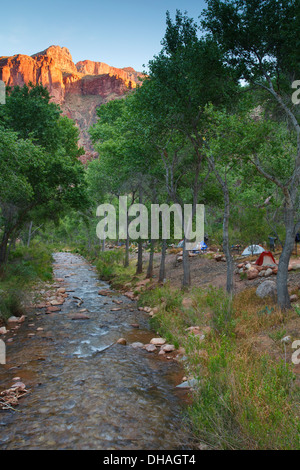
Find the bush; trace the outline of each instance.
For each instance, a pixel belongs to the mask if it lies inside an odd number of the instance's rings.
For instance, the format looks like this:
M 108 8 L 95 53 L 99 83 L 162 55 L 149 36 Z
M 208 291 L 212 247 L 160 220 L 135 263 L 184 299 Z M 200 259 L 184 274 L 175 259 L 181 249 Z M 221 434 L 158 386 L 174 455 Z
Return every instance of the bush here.
M 23 292 L 19 291 L 20 290 L 10 288 L 9 290 L 0 292 L 0 320 L 5 321 L 11 316 L 16 316 L 16 317 L 20 316 L 24 313 L 23 300 Z
M 52 279 L 52 257 L 50 248 L 39 244 L 33 244 L 30 248 L 19 246 L 10 254 L 8 262 L 3 271 L 2 277 L 0 280 L 0 321 L 5 322 L 9 316 L 21 316 L 23 313 L 24 298 L 26 298 L 26 291 L 31 287 L 34 282 L 43 281 L 48 281 Z
M 106 252 L 101 252 L 98 257 L 96 265 L 98 273 L 100 278 L 107 281 L 112 279 L 115 276 L 117 267 L 121 262 L 123 258 L 123 251 L 108 251 Z

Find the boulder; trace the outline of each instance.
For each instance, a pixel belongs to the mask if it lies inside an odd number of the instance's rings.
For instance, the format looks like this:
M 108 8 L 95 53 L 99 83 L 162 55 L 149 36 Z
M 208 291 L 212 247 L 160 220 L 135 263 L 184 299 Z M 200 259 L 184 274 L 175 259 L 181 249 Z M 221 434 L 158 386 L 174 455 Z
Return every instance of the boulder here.
M 264 273 L 265 278 L 266 277 L 270 277 L 273 273 L 273 269 L 272 268 L 268 268 Z
M 252 268 L 247 271 L 247 279 L 250 280 L 256 279 L 259 275 L 259 274 L 258 270 L 257 270 L 253 268 Z
M 298 296 L 295 294 L 294 294 L 290 296 L 290 302 L 297 302 L 298 300 Z
M 270 281 L 268 280 L 259 285 L 256 291 L 256 295 L 261 298 L 270 297 L 274 297 L 277 295 L 277 291 L 276 284 L 274 281 Z
M 7 332 L 7 331 L 6 327 L 1 327 L 0 330 L 0 334 L 6 334 Z
M 296 264 L 292 264 L 292 270 L 300 270 L 300 263 L 294 263 Z

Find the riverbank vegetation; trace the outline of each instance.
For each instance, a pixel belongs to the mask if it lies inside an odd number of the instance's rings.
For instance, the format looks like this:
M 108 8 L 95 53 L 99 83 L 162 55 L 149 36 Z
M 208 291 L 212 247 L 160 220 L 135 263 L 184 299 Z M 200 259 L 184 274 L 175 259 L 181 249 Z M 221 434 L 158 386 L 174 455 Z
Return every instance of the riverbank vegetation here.
M 0 323 L 4 324 L 10 316 L 21 317 L 26 311 L 26 306 L 29 302 L 31 290 L 35 284 L 39 283 L 52 281 L 52 255 L 53 247 L 49 245 L 44 245 L 40 243 L 33 243 L 31 247 L 18 246 L 8 257 L 8 262 L 2 272 L 0 283 Z

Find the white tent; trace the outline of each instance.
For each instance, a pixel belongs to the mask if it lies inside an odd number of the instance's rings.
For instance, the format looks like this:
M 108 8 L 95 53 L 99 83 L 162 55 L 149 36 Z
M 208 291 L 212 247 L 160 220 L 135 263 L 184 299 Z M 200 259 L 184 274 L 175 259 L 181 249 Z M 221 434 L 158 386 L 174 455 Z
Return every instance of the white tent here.
M 259 254 L 265 251 L 264 248 L 258 245 L 250 245 L 243 251 L 242 256 L 249 256 L 253 254 L 254 255 Z

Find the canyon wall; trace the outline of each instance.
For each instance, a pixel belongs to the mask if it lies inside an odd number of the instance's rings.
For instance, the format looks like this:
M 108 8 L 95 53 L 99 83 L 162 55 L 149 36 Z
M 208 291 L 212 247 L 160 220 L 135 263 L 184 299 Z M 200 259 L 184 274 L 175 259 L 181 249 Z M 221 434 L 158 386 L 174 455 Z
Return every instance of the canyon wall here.
M 85 60 L 74 64 L 71 54 L 67 48 L 58 46 L 51 46 L 45 50 L 30 56 L 18 54 L 10 57 L 0 57 L 0 80 L 4 81 L 6 85 L 10 87 L 28 85 L 31 81 L 34 85 L 39 83 L 48 88 L 51 96 L 51 100 L 61 106 L 63 113 L 74 120 L 80 131 L 80 145 L 84 147 L 86 153 L 82 157 L 83 162 L 96 156 L 89 137 L 88 128 L 96 122 L 96 112 L 98 107 L 107 102 L 121 97 L 139 84 L 143 74 L 136 71 L 130 67 L 121 69 L 110 66 L 102 62 L 96 62 Z

